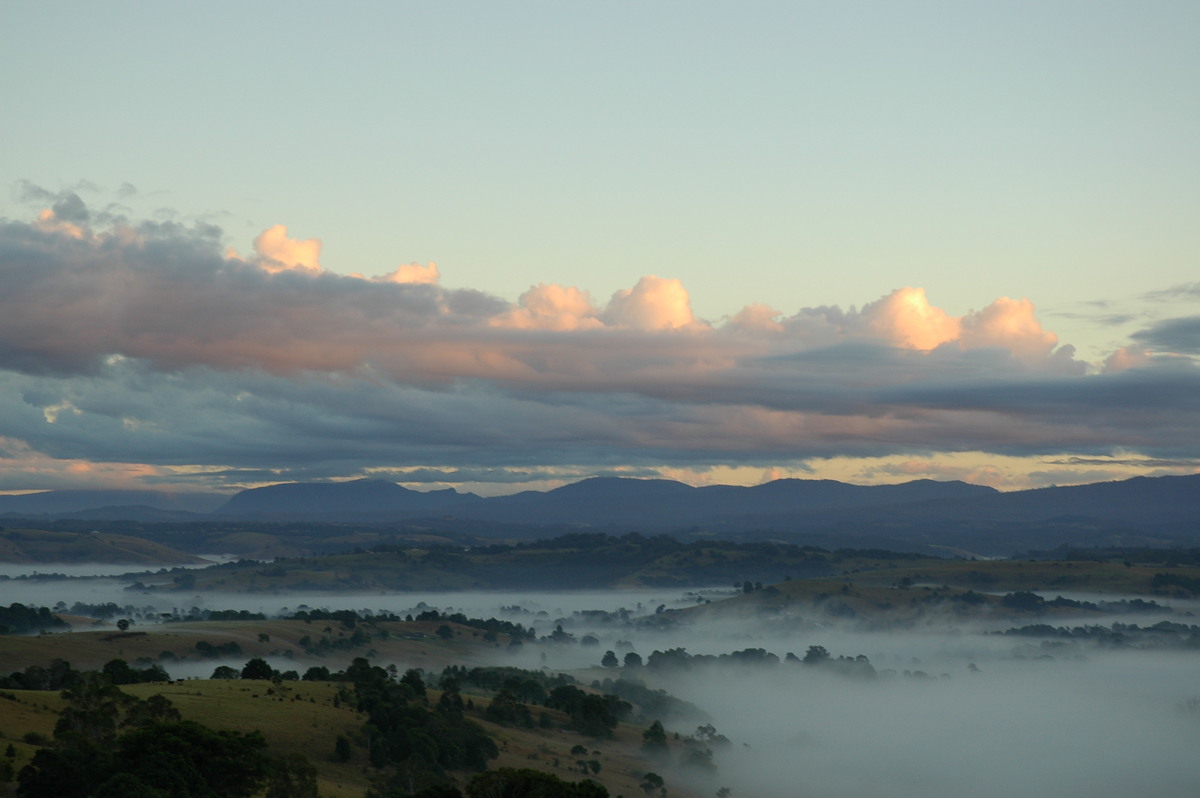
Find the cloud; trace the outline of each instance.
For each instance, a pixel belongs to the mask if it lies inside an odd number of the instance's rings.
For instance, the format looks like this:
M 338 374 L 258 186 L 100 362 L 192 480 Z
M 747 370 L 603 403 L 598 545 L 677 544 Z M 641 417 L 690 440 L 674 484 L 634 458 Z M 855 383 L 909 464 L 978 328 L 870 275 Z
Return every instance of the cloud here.
M 598 310 L 593 304 L 588 292 L 575 287 L 552 284 L 537 284 L 520 296 L 516 307 L 492 319 L 493 325 L 523 329 L 537 329 L 563 331 L 597 328 L 603 326 Z
M 1200 298 L 1200 282 L 1183 283 L 1163 289 L 1142 293 L 1142 298 L 1152 301 L 1189 301 Z
M 1006 349 L 1020 358 L 1040 358 L 1049 356 L 1057 343 L 1057 336 L 1043 329 L 1035 317 L 1033 304 L 1027 299 L 1013 300 L 1003 296 L 978 313 L 970 313 L 961 321 L 962 329 L 957 341 L 965 348 L 996 347 Z
M 912 349 L 929 350 L 949 341 L 957 340 L 960 333 L 960 322 L 939 309 L 929 304 L 924 289 L 910 287 L 897 290 L 885 297 L 862 308 L 862 318 L 869 330 L 881 339 Z
M 229 250 L 223 231 L 209 224 L 113 220 L 105 227 L 81 199 L 28 191 L 52 204 L 35 222 L 0 221 L 0 434 L 27 446 L 20 458 L 54 458 L 64 462 L 146 464 L 148 479 L 187 475 L 210 484 L 269 474 L 316 478 L 355 476 L 375 470 L 468 476 L 506 467 L 536 475 L 624 469 L 701 471 L 712 466 L 802 471 L 806 460 L 840 457 L 874 458 L 940 452 L 1101 457 L 1119 449 L 1166 460 L 1198 456 L 1200 372 L 1190 358 L 1160 352 L 1194 352 L 1195 319 L 1171 320 L 1144 331 L 1100 373 L 1093 373 L 1038 320 L 1031 301 L 1003 298 L 958 318 L 933 305 L 924 289 L 906 286 L 856 308 L 806 307 L 783 312 L 765 304 L 751 304 L 718 325 L 696 318 L 681 280 L 648 275 L 599 306 L 585 289 L 558 283 L 538 283 L 512 302 L 473 290 L 442 287 L 436 265 L 407 264 L 377 278 L 340 274 L 322 267 L 319 239 L 295 240 L 281 224 L 262 232 L 248 258 Z
M 283 225 L 275 225 L 261 233 L 254 241 L 254 250 L 256 254 L 256 262 L 269 273 L 273 274 L 288 270 L 316 273 L 322 271 L 318 260 L 322 244 L 318 239 L 294 240 L 287 237 L 287 228 Z
M 389 274 L 374 278 L 378 282 L 429 284 L 437 284 L 440 280 L 440 274 L 437 265 L 432 262 L 423 266 L 415 263 L 401 265 Z
M 783 324 L 778 320 L 781 313 L 765 303 L 755 303 L 745 307 L 729 319 L 727 327 L 732 330 L 751 332 L 781 332 L 785 329 Z
M 610 300 L 603 315 L 608 324 L 642 330 L 666 330 L 705 326 L 694 319 L 688 293 L 679 280 L 651 275 L 641 278 L 633 288 L 617 291 Z
M 1200 316 L 1167 319 L 1157 323 L 1149 328 L 1133 333 L 1130 337 L 1135 341 L 1154 351 L 1179 354 L 1200 355 Z

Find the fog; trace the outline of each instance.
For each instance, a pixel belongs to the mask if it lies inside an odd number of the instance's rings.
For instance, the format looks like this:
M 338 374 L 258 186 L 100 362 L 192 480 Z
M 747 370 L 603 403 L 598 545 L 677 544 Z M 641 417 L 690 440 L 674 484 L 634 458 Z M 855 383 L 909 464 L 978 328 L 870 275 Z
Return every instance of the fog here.
M 743 618 L 663 626 L 657 612 L 734 594 L 729 589 L 608 591 L 569 593 L 474 592 L 257 595 L 187 594 L 126 591 L 120 579 L 0 581 L 6 600 L 38 605 L 111 602 L 162 612 L 192 608 L 243 609 L 273 614 L 305 607 L 410 613 L 427 609 L 514 620 L 547 636 L 559 623 L 577 642 L 495 650 L 496 664 L 573 671 L 585 685 L 598 678 L 636 678 L 697 706 L 730 744 L 712 746 L 714 770 L 664 762 L 654 768 L 672 785 L 687 786 L 704 796 L 728 786 L 732 796 L 840 798 L 955 796 L 1191 797 L 1200 783 L 1200 714 L 1188 700 L 1200 694 L 1200 648 L 1183 646 L 1169 651 L 1104 646 L 1089 640 L 1004 635 L 996 633 L 1024 622 L 1058 626 L 1169 621 L 1194 625 L 1196 605 L 1173 602 L 1171 614 L 1031 616 L 1028 621 L 970 625 L 950 617 L 904 632 L 861 632 L 849 624 L 760 622 Z M 651 653 L 681 647 L 693 655 L 719 655 L 750 648 L 767 649 L 781 661 L 759 666 L 699 662 L 686 668 L 599 668 L 604 651 Z M 833 658 L 866 656 L 876 675 L 863 677 L 785 659 L 789 652 L 802 659 L 810 646 L 823 646 Z M 218 662 L 163 662 L 175 678 L 207 677 Z M 304 670 L 309 664 L 342 665 L 331 658 L 309 661 L 301 656 L 271 661 L 275 668 Z M 687 736 L 696 730 L 695 720 L 664 719 L 669 732 Z M 585 634 L 596 637 L 598 645 L 579 645 Z M 1086 600 L 1114 600 L 1114 596 L 1090 596 Z
M 742 795 L 767 796 L 1091 796 L 1195 796 L 1200 767 L 1194 754 L 1200 737 L 1200 718 L 1181 711 L 1178 705 L 1197 690 L 1195 657 L 1112 653 L 1082 661 L 992 660 L 970 676 L 924 679 L 903 676 L 863 681 L 802 667 L 766 674 L 693 674 L 672 679 L 673 692 L 702 706 L 734 745 L 717 753 L 717 780 Z M 692 780 L 710 783 L 707 773 Z

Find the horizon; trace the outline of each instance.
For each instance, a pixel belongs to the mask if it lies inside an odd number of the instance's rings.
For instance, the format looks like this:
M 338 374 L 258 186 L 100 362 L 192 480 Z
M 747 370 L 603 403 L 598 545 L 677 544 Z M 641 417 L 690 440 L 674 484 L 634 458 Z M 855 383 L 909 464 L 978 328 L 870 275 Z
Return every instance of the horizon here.
M 696 488 L 713 487 L 739 487 L 752 488 L 783 481 L 832 482 L 860 487 L 896 486 L 921 482 L 960 483 L 980 487 L 992 487 L 955 479 L 943 480 L 921 477 L 895 482 L 856 483 L 817 477 L 781 477 L 763 482 L 741 485 L 722 483 L 692 484 L 662 477 L 615 476 L 589 476 L 546 488 L 533 488 L 523 487 L 508 493 L 482 493 L 457 487 L 425 487 L 409 485 L 377 477 L 356 477 L 336 479 L 266 483 L 225 492 L 174 488 L 168 489 L 142 488 L 75 488 L 14 491 L 0 491 L 0 496 L 20 496 L 69 491 L 123 491 L 156 492 L 166 494 L 199 494 L 231 497 L 241 492 L 280 485 L 319 485 L 371 481 L 391 484 L 419 493 L 430 493 L 452 490 L 461 495 L 476 495 L 483 499 L 514 495 L 523 492 L 545 492 L 591 480 L 634 480 L 674 482 Z M 1151 477 L 1140 475 L 1115 479 L 1010 489 L 992 488 L 999 493 L 1013 493 L 1063 487 L 1076 487 L 1097 484 L 1163 477 L 1194 476 L 1191 474 L 1162 474 Z

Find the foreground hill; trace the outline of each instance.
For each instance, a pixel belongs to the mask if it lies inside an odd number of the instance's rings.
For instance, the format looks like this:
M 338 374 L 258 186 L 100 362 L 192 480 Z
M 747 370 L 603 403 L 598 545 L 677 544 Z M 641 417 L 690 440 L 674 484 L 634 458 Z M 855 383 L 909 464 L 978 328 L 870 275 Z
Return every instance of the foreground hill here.
M 272 756 L 303 756 L 316 770 L 319 793 L 327 798 L 362 798 L 374 780 L 389 773 L 375 760 L 368 736 L 367 711 L 346 681 L 327 681 L 329 671 L 345 670 L 358 657 L 423 671 L 431 689 L 419 706 L 439 707 L 443 693 L 437 679 L 446 667 L 491 669 L 502 678 L 517 675 L 549 679 L 554 675 L 516 669 L 508 633 L 486 636 L 475 628 L 452 622 L 397 621 L 321 622 L 270 619 L 241 621 L 178 622 L 140 626 L 136 632 L 86 631 L 36 636 L 0 636 L 0 674 L 34 671 L 42 679 L 67 667 L 97 671 L 116 660 L 140 665 L 153 663 L 173 674 L 198 669 L 207 676 L 223 666 L 231 677 L 122 685 L 123 692 L 143 698 L 164 695 L 184 718 L 218 730 L 263 733 Z M 464 677 L 459 711 L 497 743 L 496 756 L 488 768 L 533 768 L 573 783 L 587 777 L 606 787 L 611 795 L 641 795 L 640 779 L 649 771 L 662 769 L 662 762 L 648 759 L 641 746 L 643 729 L 651 722 L 635 704 L 623 720 L 602 734 L 583 734 L 573 728 L 570 711 L 529 701 L 538 718 L 537 725 L 503 721 L 487 711 L 501 685 L 486 688 Z M 0 715 L 0 736 L 14 742 L 12 758 L 20 769 L 49 740 L 66 701 L 58 689 L 0 691 L 5 710 Z M 323 678 L 298 680 L 295 670 L 285 679 L 236 678 L 243 664 L 256 657 L 270 658 L 305 672 L 307 663 L 318 662 L 327 673 Z M 670 794 L 688 798 L 701 795 L 673 780 Z M 451 771 L 450 778 L 462 785 L 475 774 Z M 341 756 L 336 755 L 339 736 L 347 743 Z

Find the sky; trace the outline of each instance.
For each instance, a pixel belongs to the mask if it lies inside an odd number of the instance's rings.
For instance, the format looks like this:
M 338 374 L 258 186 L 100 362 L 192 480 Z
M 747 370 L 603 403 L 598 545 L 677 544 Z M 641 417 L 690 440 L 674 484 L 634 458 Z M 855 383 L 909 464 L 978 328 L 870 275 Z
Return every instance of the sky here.
M 224 492 L 281 481 L 382 477 L 420 490 L 451 487 L 492 495 L 610 474 L 744 485 L 787 476 L 879 484 L 921 478 L 966 480 L 1006 490 L 1200 471 L 1200 48 L 1200 6 L 1190 2 L 689 3 L 287 3 L 9 2 L 0 7 L 0 492 L 92 487 Z

